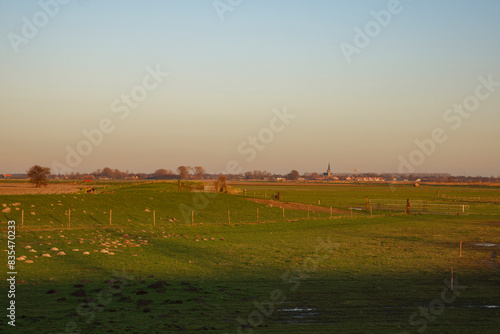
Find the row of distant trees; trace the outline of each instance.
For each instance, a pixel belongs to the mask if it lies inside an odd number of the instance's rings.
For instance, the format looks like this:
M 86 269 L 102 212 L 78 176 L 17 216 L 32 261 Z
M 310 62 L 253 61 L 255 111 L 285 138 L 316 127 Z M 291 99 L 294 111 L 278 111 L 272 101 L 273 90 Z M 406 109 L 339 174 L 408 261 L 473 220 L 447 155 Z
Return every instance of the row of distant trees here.
M 221 174 L 208 174 L 202 166 L 179 166 L 175 172 L 167 169 L 158 169 L 152 173 L 132 173 L 107 167 L 100 169 L 88 174 L 74 173 L 67 175 L 56 175 L 60 178 L 77 179 L 97 178 L 98 179 L 155 179 L 159 180 L 166 179 L 193 179 L 197 180 L 208 179 L 217 179 Z M 371 177 L 381 177 L 387 181 L 411 181 L 463 183 L 469 182 L 474 183 L 500 182 L 500 177 L 492 177 L 453 176 L 447 173 L 401 174 L 384 173 L 380 174 L 376 173 L 362 173 L 357 175 L 358 178 Z M 316 180 L 323 174 L 313 173 L 300 174 L 297 170 L 293 170 L 287 174 L 283 175 L 279 174 L 274 174 L 264 171 L 254 170 L 239 174 L 226 174 L 227 180 L 279 180 L 283 179 L 292 180 Z M 49 178 L 51 176 L 49 168 L 36 165 L 30 168 L 28 175 L 30 179 L 41 180 Z M 352 179 L 353 175 L 349 173 L 344 174 L 334 174 L 339 180 Z M 43 185 L 43 181 L 37 181 L 36 186 Z
M 207 174 L 206 170 L 201 166 L 179 166 L 175 172 L 169 169 L 158 169 L 151 173 L 131 173 L 128 171 L 122 171 L 106 167 L 102 169 L 98 169 L 91 173 L 73 173 L 66 175 L 56 175 L 61 178 L 78 179 L 94 178 L 103 179 L 160 179 L 193 179 L 197 180 L 206 179 L 212 179 L 216 178 L 221 174 Z M 254 170 L 239 174 L 228 175 L 228 179 L 232 180 L 236 179 L 257 180 L 271 180 L 282 179 L 297 180 L 302 177 L 297 170 L 293 170 L 289 173 L 285 175 L 273 174 L 269 172 L 265 171 Z M 317 177 L 318 173 L 312 173 Z
M 100 169 L 88 174 L 73 173 L 59 177 L 66 177 L 70 179 L 84 179 L 90 177 L 105 179 L 124 179 L 128 178 L 141 179 L 193 179 L 197 180 L 206 179 L 217 179 L 220 174 L 208 174 L 202 166 L 179 166 L 175 172 L 169 169 L 158 169 L 152 173 L 132 173 L 107 167 Z M 416 181 L 439 182 L 477 183 L 500 182 L 500 177 L 462 176 L 453 176 L 447 173 L 420 173 L 409 174 L 387 173 L 358 173 L 356 177 L 361 178 L 369 177 L 374 178 L 380 177 L 388 181 Z M 316 180 L 322 177 L 322 173 L 308 173 L 300 174 L 296 169 L 286 174 L 275 174 L 265 171 L 255 170 L 246 172 L 239 174 L 227 174 L 227 180 L 277 180 L 281 179 L 292 180 Z M 353 179 L 353 173 L 338 173 L 333 175 L 340 180 Z
M 190 178 L 199 180 L 207 177 L 205 169 L 201 166 L 189 167 L 191 166 L 179 166 L 177 169 L 177 173 L 175 173 L 171 170 L 163 169 L 158 169 L 147 178 L 156 179 L 171 179 L 175 178 L 186 179 L 190 179 Z

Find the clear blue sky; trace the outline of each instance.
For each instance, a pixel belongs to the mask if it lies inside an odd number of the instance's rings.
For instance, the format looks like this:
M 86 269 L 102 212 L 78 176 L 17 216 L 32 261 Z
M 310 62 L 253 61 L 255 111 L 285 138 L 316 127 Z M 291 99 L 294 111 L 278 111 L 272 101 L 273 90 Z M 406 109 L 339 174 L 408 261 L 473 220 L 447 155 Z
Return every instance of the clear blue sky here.
M 211 0 L 144 1 L 104 0 L 74 0 L 62 5 L 55 0 L 42 0 L 52 15 L 46 14 L 38 1 L 0 0 L 0 173 L 25 172 L 33 163 L 51 167 L 56 162 L 66 165 L 67 150 L 85 147 L 82 131 L 97 128 L 102 119 L 110 119 L 113 131 L 103 134 L 102 143 L 92 144 L 91 152 L 71 167 L 73 171 L 86 172 L 107 166 L 137 172 L 151 172 L 158 168 L 175 169 L 180 165 L 203 166 L 210 172 L 225 171 L 227 162 L 233 160 L 244 170 L 266 170 L 283 174 L 295 168 L 300 172 L 323 172 L 330 161 L 334 172 L 347 172 L 357 167 L 362 172 L 398 172 L 402 159 L 418 161 L 412 165 L 416 172 L 446 172 L 471 175 L 500 176 L 500 87 L 496 87 L 466 119 L 456 113 L 446 115 L 446 110 L 474 95 L 481 76 L 500 83 L 500 1 L 420 1 L 401 0 L 398 14 L 391 14 L 390 21 L 373 34 L 368 45 L 358 49 L 348 64 L 341 48 L 342 42 L 355 46 L 355 28 L 364 29 L 375 21 L 371 11 L 387 10 L 389 1 L 275 0 L 246 0 L 220 15 Z M 124 117 L 124 112 L 113 112 L 112 103 L 142 84 L 148 70 L 158 68 L 170 74 Z M 248 136 L 268 135 L 275 109 L 285 109 L 296 117 L 268 140 L 258 143 L 260 150 L 252 148 Z M 419 153 L 415 140 L 427 140 L 435 128 L 442 128 L 447 141 L 437 144 L 430 154 Z M 39 30 L 35 34 L 27 26 L 32 24 Z

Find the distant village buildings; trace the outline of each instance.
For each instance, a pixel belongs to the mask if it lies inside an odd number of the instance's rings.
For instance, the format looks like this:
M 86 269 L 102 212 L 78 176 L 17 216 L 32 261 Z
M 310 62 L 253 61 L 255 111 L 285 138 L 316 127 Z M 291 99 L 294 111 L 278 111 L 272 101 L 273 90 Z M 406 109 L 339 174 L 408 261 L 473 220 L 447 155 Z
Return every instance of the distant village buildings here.
M 346 181 L 369 182 L 382 182 L 387 180 L 384 177 L 380 176 L 358 176 L 357 177 L 356 172 L 354 176 L 350 176 L 342 174 L 336 174 L 339 176 L 334 176 L 334 175 L 331 170 L 331 165 L 329 162 L 328 166 L 327 171 L 317 178 L 316 180 L 321 180 Z
M 333 175 L 332 175 L 331 171 L 331 167 L 329 162 L 327 172 L 325 173 L 323 173 L 323 178 L 326 179 L 331 179 Z

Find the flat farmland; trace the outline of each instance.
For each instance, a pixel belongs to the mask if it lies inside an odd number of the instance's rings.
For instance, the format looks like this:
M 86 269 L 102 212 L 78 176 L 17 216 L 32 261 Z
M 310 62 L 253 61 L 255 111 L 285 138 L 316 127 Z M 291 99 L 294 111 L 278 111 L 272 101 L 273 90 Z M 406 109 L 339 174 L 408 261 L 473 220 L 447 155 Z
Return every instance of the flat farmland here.
M 16 328 L 24 333 L 166 333 L 170 332 L 255 333 L 496 333 L 500 324 L 500 263 L 497 254 L 500 249 L 500 204 L 479 199 L 500 197 L 500 187 L 428 185 L 346 184 L 313 185 L 267 183 L 230 185 L 241 190 L 238 194 L 209 194 L 188 192 L 190 184 L 186 182 L 179 193 L 176 183 L 103 182 L 95 184 L 96 194 L 85 193 L 86 185 L 72 193 L 0 195 L 2 239 L 2 253 L 7 255 L 7 221 L 16 220 Z M 361 208 L 367 199 L 426 201 L 433 203 L 470 205 L 470 215 L 409 215 L 398 212 L 355 210 L 351 216 L 349 208 L 355 204 Z M 271 201 L 278 191 L 288 205 L 285 209 Z M 0 331 L 9 333 L 10 327 L 3 321 Z M 8 284 L 3 280 L 0 286 L 7 293 Z

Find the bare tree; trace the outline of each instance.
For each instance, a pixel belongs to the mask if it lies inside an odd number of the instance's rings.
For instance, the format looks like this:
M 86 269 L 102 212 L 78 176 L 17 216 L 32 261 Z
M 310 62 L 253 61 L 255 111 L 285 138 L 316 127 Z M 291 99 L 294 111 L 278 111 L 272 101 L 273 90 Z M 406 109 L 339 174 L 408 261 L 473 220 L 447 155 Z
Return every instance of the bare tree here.
M 33 165 L 28 171 L 28 177 L 30 178 L 30 182 L 34 184 L 35 184 L 36 187 L 46 186 L 48 183 L 48 178 L 51 174 L 50 168 L 46 167 L 42 167 L 38 165 Z
M 298 180 L 298 179 L 300 175 L 298 171 L 296 170 L 292 170 L 287 176 L 288 179 L 291 180 Z
M 217 193 L 227 193 L 228 191 L 227 182 L 226 176 L 221 174 L 215 183 L 215 189 Z
M 110 168 L 109 167 L 105 167 L 102 171 L 101 176 L 105 177 L 106 178 L 112 178 L 113 176 L 113 170 Z
M 166 169 L 160 169 L 156 170 L 153 174 L 154 178 L 158 179 L 162 179 L 165 178 L 165 177 L 168 173 Z
M 184 166 L 180 166 L 177 168 L 177 172 L 178 172 L 181 179 L 185 179 L 188 178 L 189 174 L 189 167 Z
M 194 166 L 194 175 L 195 179 L 200 179 L 202 178 L 204 173 L 205 173 L 205 169 L 204 168 L 200 166 L 196 166 L 195 168 Z

